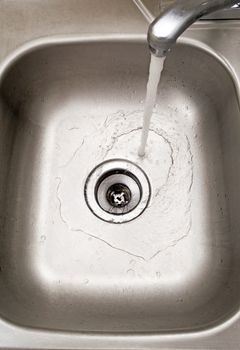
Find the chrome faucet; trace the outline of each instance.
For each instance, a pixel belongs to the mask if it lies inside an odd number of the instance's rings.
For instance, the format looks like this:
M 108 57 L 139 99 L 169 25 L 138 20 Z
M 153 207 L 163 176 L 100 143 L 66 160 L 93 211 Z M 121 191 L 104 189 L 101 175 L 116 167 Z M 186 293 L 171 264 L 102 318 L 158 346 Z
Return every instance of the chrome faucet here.
M 176 42 L 179 36 L 192 24 L 198 19 L 203 16 L 224 8 L 232 6 L 239 3 L 239 0 L 177 0 L 177 1 L 152 22 L 149 27 L 148 36 L 148 42 L 152 54 L 159 57 L 165 57 L 167 53 Z

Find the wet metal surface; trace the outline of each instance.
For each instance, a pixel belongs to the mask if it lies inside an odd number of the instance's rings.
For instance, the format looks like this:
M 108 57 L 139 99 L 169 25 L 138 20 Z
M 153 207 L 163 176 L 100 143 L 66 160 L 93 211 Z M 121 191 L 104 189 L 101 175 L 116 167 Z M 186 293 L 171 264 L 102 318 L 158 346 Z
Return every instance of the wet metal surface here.
M 149 54 L 145 36 L 95 36 L 42 39 L 15 52 L 0 65 L 1 174 L 1 203 L 0 310 L 0 348 L 41 348 L 135 348 L 238 349 L 239 339 L 239 201 L 239 107 L 238 67 L 231 52 L 231 44 L 236 51 L 237 29 L 231 24 L 228 32 L 214 28 L 210 35 L 196 27 L 191 35 L 200 41 L 182 40 L 167 58 L 150 131 L 147 155 L 144 159 L 137 157 L 148 68 Z M 136 219 L 122 225 L 113 225 L 100 220 L 89 209 L 84 198 L 84 186 L 89 173 L 101 162 L 120 158 L 130 160 L 143 169 L 150 181 L 152 193 L 147 209 Z M 222 48 L 219 38 L 231 34 L 232 42 L 227 40 L 225 52 Z M 210 45 L 213 39 L 221 55 L 201 42 L 201 36 Z
M 8 174 L 5 185 L 5 210 L 2 240 L 2 297 L 0 303 L 2 313 L 6 318 L 23 325 L 58 330 L 112 332 L 146 332 L 191 331 L 217 324 L 238 309 L 238 285 L 234 272 L 238 258 L 234 251 L 235 241 L 232 235 L 231 228 L 236 219 L 233 215 L 230 189 L 233 184 L 225 174 L 237 163 L 226 156 L 236 147 L 237 140 L 227 138 L 230 128 L 223 128 L 227 115 L 238 118 L 238 103 L 234 86 L 228 71 L 220 62 L 202 49 L 188 45 L 177 45 L 166 62 L 150 133 L 146 157 L 142 159 L 137 154 L 140 133 L 142 102 L 147 76 L 148 51 L 145 42 L 111 41 L 94 41 L 64 44 L 59 43 L 35 48 L 15 60 L 4 73 L 1 84 L 2 102 L 9 112 L 5 117 L 8 121 L 9 149 Z M 86 205 L 83 188 L 85 180 L 92 168 L 103 161 L 121 156 L 140 165 L 149 177 L 152 187 L 152 197 L 147 209 L 138 219 L 124 225 L 112 226 L 96 218 Z M 226 88 L 230 101 L 225 102 Z

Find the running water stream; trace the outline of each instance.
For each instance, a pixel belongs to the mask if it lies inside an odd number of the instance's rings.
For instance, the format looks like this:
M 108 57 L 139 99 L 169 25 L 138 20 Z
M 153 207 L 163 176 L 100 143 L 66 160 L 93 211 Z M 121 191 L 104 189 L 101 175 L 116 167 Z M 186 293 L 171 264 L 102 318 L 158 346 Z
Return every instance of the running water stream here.
M 156 100 L 157 90 L 163 68 L 165 57 L 157 57 L 151 54 L 151 59 L 149 69 L 149 77 L 147 85 L 147 90 L 144 110 L 143 119 L 143 126 L 140 146 L 138 151 L 138 155 L 142 157 L 145 155 L 145 150 L 147 142 L 148 137 L 151 118 L 153 111 L 154 105 Z

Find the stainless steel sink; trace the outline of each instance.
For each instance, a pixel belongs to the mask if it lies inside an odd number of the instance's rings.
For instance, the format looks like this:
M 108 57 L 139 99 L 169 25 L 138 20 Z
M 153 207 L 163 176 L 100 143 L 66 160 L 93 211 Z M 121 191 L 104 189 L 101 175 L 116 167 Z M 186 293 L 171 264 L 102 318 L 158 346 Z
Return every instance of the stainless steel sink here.
M 100 0 L 50 0 L 52 2 L 14 0 L 0 3 L 0 206 L 0 349 L 134 349 L 239 350 L 240 336 L 240 291 L 239 193 L 240 164 L 238 160 L 240 145 L 239 96 L 240 66 L 239 21 L 202 21 L 195 24 L 183 36 L 167 58 L 151 125 L 146 159 L 142 160 L 137 155 L 140 138 L 149 59 L 146 35 L 148 25 L 131 0 Z M 105 188 L 113 176 L 124 181 L 124 175 L 129 175 L 127 184 L 136 203 L 121 216 L 113 215 L 125 209 L 106 207 Z M 140 201 L 134 191 L 141 192 Z
M 240 147 L 238 98 L 234 74 L 224 60 L 205 47 L 185 40 L 174 49 L 167 59 L 160 88 L 149 139 L 148 157 L 144 160 L 139 159 L 136 153 L 141 131 L 142 102 L 146 86 L 149 55 L 144 38 L 56 39 L 34 44 L 20 51 L 2 67 L 0 87 L 1 99 L 1 256 L 0 313 L 4 319 L 17 325 L 55 331 L 92 332 L 103 334 L 121 333 L 125 335 L 187 333 L 207 330 L 222 323 L 238 312 L 240 300 L 239 289 L 239 198 L 238 194 L 240 169 L 238 155 Z M 89 210 L 84 197 L 84 184 L 91 170 L 103 161 L 119 158 L 130 160 L 143 169 L 150 181 L 152 193 L 148 208 L 135 220 L 120 225 L 102 221 Z

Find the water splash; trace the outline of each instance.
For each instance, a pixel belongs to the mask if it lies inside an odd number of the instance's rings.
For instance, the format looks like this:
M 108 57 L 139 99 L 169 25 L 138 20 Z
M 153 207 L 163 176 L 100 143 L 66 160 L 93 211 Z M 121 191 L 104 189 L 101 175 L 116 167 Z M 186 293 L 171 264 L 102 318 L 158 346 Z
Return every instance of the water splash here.
M 140 146 L 138 151 L 138 155 L 142 157 L 145 155 L 145 150 L 147 142 L 150 124 L 151 118 L 153 111 L 154 105 L 156 100 L 157 90 L 163 68 L 165 57 L 157 57 L 151 54 L 151 59 L 149 69 L 149 77 L 147 85 L 147 90 L 144 110 L 143 119 L 143 126 Z

